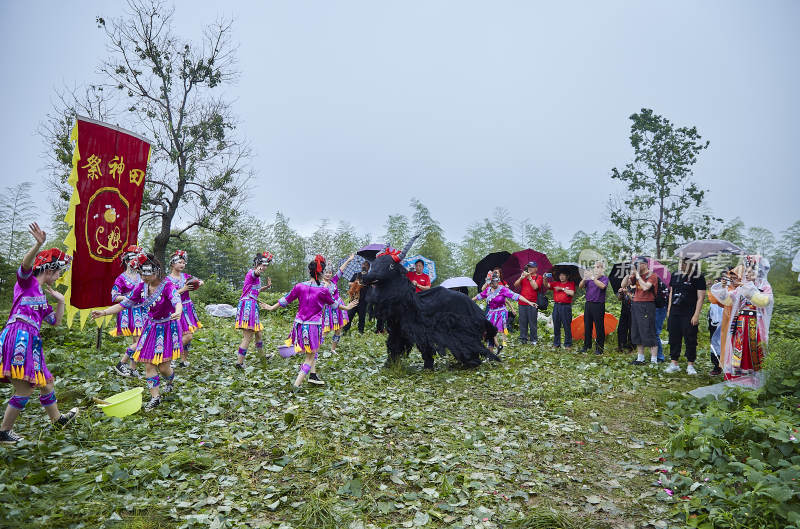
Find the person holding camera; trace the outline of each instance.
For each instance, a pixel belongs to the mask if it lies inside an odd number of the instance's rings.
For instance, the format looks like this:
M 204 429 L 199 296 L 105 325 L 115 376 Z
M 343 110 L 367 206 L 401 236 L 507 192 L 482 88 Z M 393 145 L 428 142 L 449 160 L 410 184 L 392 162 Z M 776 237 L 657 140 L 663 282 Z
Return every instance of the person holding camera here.
M 529 336 L 531 345 L 536 345 L 538 341 L 538 306 L 536 302 L 529 303 L 521 298 L 518 300 L 519 306 L 520 344 L 528 344 Z M 514 283 L 515 288 L 518 288 L 521 296 L 528 300 L 537 301 L 539 294 L 544 294 L 544 289 L 543 276 L 538 274 L 538 265 L 534 260 L 527 263 L 520 277 Z
M 585 335 L 584 345 L 580 352 L 587 352 L 591 349 L 593 327 L 596 335 L 596 347 L 594 353 L 600 356 L 604 351 L 605 327 L 604 328 L 606 289 L 610 279 L 604 274 L 605 264 L 601 261 L 596 261 L 591 272 L 587 272 L 585 277 L 581 280 L 579 287 L 585 289 L 584 331 Z
M 564 270 L 559 271 L 558 281 L 551 281 L 552 274 L 549 274 L 546 283 L 548 289 L 553 290 L 553 309 L 552 313 L 553 323 L 553 348 L 561 348 L 561 329 L 563 326 L 564 334 L 564 349 L 572 349 L 572 335 L 571 331 L 572 313 L 572 304 L 575 293 L 576 287 L 574 282 L 569 280 L 568 275 Z
M 688 363 L 686 373 L 692 375 L 697 374 L 694 364 L 696 357 L 699 320 L 707 288 L 706 279 L 700 272 L 696 262 L 682 257 L 679 266 L 679 272 L 672 275 L 669 287 L 669 302 L 667 310 L 667 315 L 671 363 L 666 369 L 666 373 L 673 373 L 680 370 L 678 363 L 684 341 L 686 346 L 686 358 Z
M 651 364 L 657 365 L 658 339 L 655 322 L 655 300 L 658 283 L 658 277 L 649 268 L 648 258 L 644 257 L 637 257 L 633 263 L 633 271 L 623 279 L 621 287 L 626 289 L 630 287 L 633 291 L 633 297 L 631 305 L 631 341 L 637 348 L 637 359 L 631 362 L 635 365 L 645 365 L 644 347 L 650 348 Z

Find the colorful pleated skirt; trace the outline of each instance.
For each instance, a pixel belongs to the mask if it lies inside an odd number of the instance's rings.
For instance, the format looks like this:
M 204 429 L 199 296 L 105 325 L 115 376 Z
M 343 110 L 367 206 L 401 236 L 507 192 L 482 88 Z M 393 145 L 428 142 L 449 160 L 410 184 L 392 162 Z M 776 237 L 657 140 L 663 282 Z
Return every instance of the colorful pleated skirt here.
M 493 309 L 489 310 L 487 314 L 487 319 L 496 327 L 498 331 L 508 335 L 507 320 L 508 322 L 508 313 L 507 309 L 503 307 L 504 308 Z
M 251 330 L 257 332 L 261 331 L 263 328 L 262 324 L 260 323 L 258 302 L 252 298 L 243 298 L 239 301 L 235 327 L 237 329 Z
M 337 331 L 348 323 L 349 319 L 347 311 L 340 308 L 333 309 L 331 305 L 326 305 L 323 311 L 323 332 Z
M 295 352 L 317 352 L 321 345 L 323 340 L 323 325 L 320 323 L 309 323 L 295 322 L 289 339 L 285 342 L 287 346 L 293 345 Z
M 142 332 L 144 321 L 147 316 L 143 308 L 134 306 L 135 307 L 125 308 L 117 314 L 117 321 L 116 328 L 110 330 L 109 333 L 112 336 L 140 336 Z
M 38 330 L 32 325 L 19 321 L 15 321 L 5 327 L 0 334 L 0 382 L 11 382 L 11 380 L 23 380 L 28 382 L 33 386 L 43 387 L 54 379 L 46 366 L 41 339 Z
M 134 361 L 157 365 L 166 362 L 179 359 L 182 351 L 182 331 L 178 320 L 161 319 L 163 320 L 147 320 L 143 331 L 137 343 L 136 348 L 132 357 Z
M 183 310 L 180 322 L 181 329 L 183 333 L 189 332 L 193 333 L 203 327 L 197 316 L 192 300 L 188 301 L 182 302 L 182 306 Z

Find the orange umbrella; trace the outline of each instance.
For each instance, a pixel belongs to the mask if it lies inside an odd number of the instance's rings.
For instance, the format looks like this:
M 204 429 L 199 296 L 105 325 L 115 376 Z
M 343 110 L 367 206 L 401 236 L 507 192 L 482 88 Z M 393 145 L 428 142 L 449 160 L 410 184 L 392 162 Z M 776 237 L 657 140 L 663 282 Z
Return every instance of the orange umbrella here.
M 573 340 L 579 340 L 584 339 L 585 332 L 584 323 L 584 314 L 582 313 L 572 320 L 571 327 L 572 336 Z M 604 316 L 604 326 L 605 334 L 607 335 L 613 332 L 617 328 L 618 320 L 613 314 L 606 312 Z M 593 328 L 592 333 L 594 338 L 596 338 L 596 332 Z

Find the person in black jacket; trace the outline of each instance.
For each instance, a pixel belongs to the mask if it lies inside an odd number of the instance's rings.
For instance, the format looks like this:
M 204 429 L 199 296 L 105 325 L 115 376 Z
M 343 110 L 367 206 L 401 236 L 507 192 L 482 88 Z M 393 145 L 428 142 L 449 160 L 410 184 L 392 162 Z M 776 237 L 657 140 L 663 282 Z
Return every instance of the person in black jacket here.
M 632 352 L 633 346 L 631 339 L 631 298 L 628 289 L 620 288 L 617 293 L 617 297 L 621 302 L 620 316 L 617 329 L 617 337 L 618 343 L 617 352 Z

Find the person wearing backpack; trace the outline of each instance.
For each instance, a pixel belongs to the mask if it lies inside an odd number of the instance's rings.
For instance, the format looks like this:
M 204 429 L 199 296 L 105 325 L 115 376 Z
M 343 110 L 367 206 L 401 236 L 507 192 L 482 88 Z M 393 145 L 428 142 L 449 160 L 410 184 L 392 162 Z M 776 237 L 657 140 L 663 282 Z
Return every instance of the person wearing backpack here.
M 637 359 L 631 363 L 635 365 L 645 365 L 644 347 L 650 348 L 650 364 L 657 365 L 658 337 L 656 333 L 655 320 L 655 303 L 659 278 L 649 270 L 648 259 L 644 257 L 638 257 L 634 260 L 632 273 L 624 278 L 622 282 L 622 288 L 629 288 L 633 290 L 633 297 L 631 305 L 631 336 L 632 342 L 637 348 Z
M 683 258 L 680 262 L 680 271 L 672 275 L 669 290 L 670 294 L 668 312 L 668 324 L 671 364 L 666 368 L 666 373 L 673 373 L 680 370 L 678 363 L 683 342 L 686 346 L 687 374 L 692 375 L 697 374 L 694 364 L 696 357 L 698 329 L 700 316 L 706 293 L 707 286 L 705 277 L 700 273 L 696 262 Z

